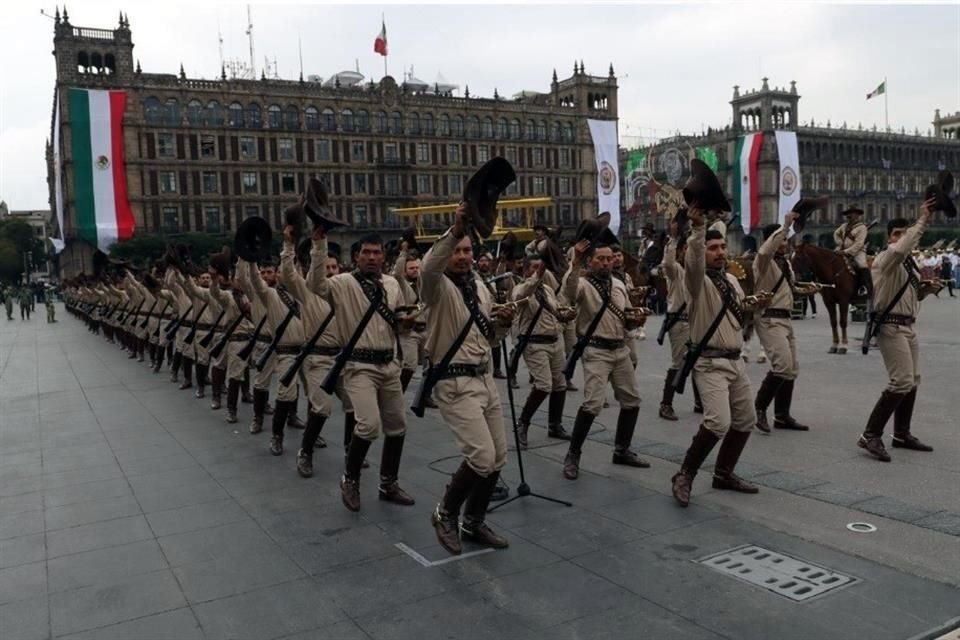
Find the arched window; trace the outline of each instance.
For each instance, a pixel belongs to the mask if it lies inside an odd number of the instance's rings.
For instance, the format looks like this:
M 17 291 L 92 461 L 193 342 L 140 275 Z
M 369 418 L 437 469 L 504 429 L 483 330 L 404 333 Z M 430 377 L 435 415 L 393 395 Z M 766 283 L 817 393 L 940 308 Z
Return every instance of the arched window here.
M 422 132 L 425 135 L 434 135 L 434 122 L 432 114 L 427 113 L 423 115 L 421 120 Z
M 451 135 L 455 137 L 463 137 L 464 133 L 464 122 L 461 116 L 458 115 L 453 117 L 451 121 Z
M 475 116 L 469 116 L 467 119 L 467 136 L 469 137 L 476 138 L 480 136 L 480 123 L 479 119 Z
M 275 104 L 269 106 L 267 110 L 268 112 L 267 126 L 271 129 L 277 129 L 281 128 L 282 122 L 282 112 L 280 106 Z
M 284 125 L 287 130 L 300 130 L 299 110 L 295 105 L 288 105 L 284 111 Z
M 370 117 L 368 111 L 360 109 L 357 113 L 355 118 L 356 128 L 359 132 L 370 132 Z
M 305 125 L 308 130 L 319 130 L 319 113 L 316 107 L 312 106 L 308 106 L 305 110 Z
M 161 111 L 162 107 L 160 101 L 154 97 L 148 97 L 144 102 L 144 119 L 147 125 L 157 125 L 161 123 Z
M 553 122 L 550 126 L 550 140 L 556 142 L 560 141 L 561 138 L 560 127 L 559 123 Z
M 243 107 L 238 101 L 230 104 L 228 112 L 228 126 L 235 128 L 241 128 L 243 125 Z
M 509 136 L 510 139 L 520 139 L 521 135 L 521 128 L 520 121 L 516 119 L 512 119 L 510 123 Z
M 390 132 L 394 134 L 403 134 L 403 115 L 399 112 L 395 111 L 390 114 Z
M 524 131 L 524 136 L 526 140 L 535 140 L 535 125 L 533 120 L 527 120 Z
M 409 123 L 408 132 L 413 135 L 419 135 L 421 131 L 420 117 L 418 113 L 414 112 L 409 115 Z
M 115 55 L 109 53 L 104 56 L 104 65 L 103 72 L 108 75 L 115 73 L 116 68 Z
M 500 118 L 497 123 L 497 137 L 501 139 L 507 139 L 509 134 L 508 124 L 506 118 Z
M 102 57 L 100 53 L 95 52 L 90 55 L 90 71 L 94 73 L 100 73 L 103 65 L 102 61 Z
M 321 111 L 321 129 L 325 131 L 336 131 L 336 120 L 334 111 L 331 108 L 327 107 Z
M 387 115 L 384 111 L 379 111 L 376 115 L 376 131 L 380 133 L 388 133 L 388 122 Z
M 261 107 L 256 103 L 251 103 L 246 107 L 245 112 L 244 123 L 246 128 L 253 129 L 258 129 L 262 128 L 262 116 Z
M 193 99 L 188 103 L 187 112 L 188 124 L 192 126 L 200 126 L 203 122 L 203 108 L 202 104 L 199 100 Z
M 88 54 L 85 52 L 79 52 L 77 58 L 78 72 L 83 73 L 88 73 L 90 63 Z
M 341 112 L 341 127 L 343 131 L 352 132 L 355 128 L 355 123 L 353 111 L 349 109 L 343 109 Z
M 564 123 L 562 126 L 563 136 L 563 140 L 567 142 L 574 142 L 574 132 L 572 124 L 568 123 Z
M 487 117 L 483 120 L 482 127 L 482 136 L 485 138 L 494 138 L 494 127 L 492 118 Z
M 207 103 L 206 112 L 205 125 L 216 127 L 223 126 L 224 122 L 224 110 L 218 101 L 214 100 Z
M 537 140 L 547 140 L 547 126 L 545 121 L 538 121 L 536 127 L 536 136 Z
M 439 135 L 444 136 L 450 136 L 450 120 L 448 114 L 441 114 L 438 119 L 438 131 Z
M 169 126 L 180 126 L 180 117 L 179 102 L 173 98 L 169 98 L 164 103 L 162 116 L 163 124 Z

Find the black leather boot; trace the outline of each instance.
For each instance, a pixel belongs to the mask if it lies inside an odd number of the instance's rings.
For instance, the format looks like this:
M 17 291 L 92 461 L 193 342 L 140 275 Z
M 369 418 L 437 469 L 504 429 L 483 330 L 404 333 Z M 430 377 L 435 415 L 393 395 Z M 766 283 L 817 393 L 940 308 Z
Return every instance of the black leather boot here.
M 755 408 L 757 416 L 757 427 L 761 432 L 770 434 L 770 427 L 768 423 L 766 411 L 784 380 L 778 376 L 768 371 L 757 392 L 755 399 Z
M 464 460 L 452 476 L 443 497 L 431 515 L 431 522 L 435 530 L 439 542 L 450 554 L 459 555 L 462 550 L 459 534 L 459 516 L 461 507 L 473 490 L 475 484 L 482 479 Z
M 197 386 L 195 392 L 195 397 L 199 399 L 205 397 L 205 389 L 207 381 L 207 373 L 208 365 L 197 362 L 196 365 L 196 378 Z
M 254 389 L 253 394 L 253 406 L 254 416 L 250 426 L 250 433 L 254 434 L 258 433 L 262 430 L 265 408 L 269 398 L 269 390 Z
M 639 413 L 639 407 L 632 408 L 621 408 L 618 418 L 615 440 L 615 446 L 612 460 L 614 464 L 642 468 L 649 468 L 650 464 L 635 453 L 630 448 Z
M 350 511 L 356 512 L 360 510 L 359 482 L 362 466 L 372 442 L 355 435 L 353 435 L 349 444 L 347 454 L 344 474 L 341 479 L 340 485 L 342 502 Z
M 672 405 L 675 392 L 672 381 L 678 371 L 672 368 L 667 370 L 659 411 L 659 417 L 666 420 L 673 421 L 679 420 Z
M 184 379 L 179 388 L 182 389 L 189 389 L 192 387 L 193 369 L 193 361 L 191 358 L 184 356 L 182 362 L 183 377 Z
M 800 423 L 790 415 L 793 394 L 795 383 L 795 379 L 785 379 L 777 391 L 774 401 L 774 428 L 802 431 L 809 431 L 809 426 Z
M 485 477 L 481 477 L 475 484 L 464 506 L 464 517 L 460 528 L 461 538 L 465 539 L 480 545 L 501 549 L 509 547 L 509 540 L 494 532 L 485 522 L 485 516 L 495 487 L 500 474 L 498 470 Z
M 583 445 L 588 435 L 593 422 L 596 416 L 588 412 L 581 408 L 576 416 L 572 434 L 568 451 L 564 461 L 563 472 L 564 477 L 569 480 L 573 480 L 577 479 L 579 472 L 579 462 Z
M 233 424 L 238 421 L 237 413 L 238 409 L 238 401 L 240 390 L 241 381 L 232 379 L 227 382 L 227 414 L 225 419 L 227 423 Z
M 277 456 L 282 455 L 283 451 L 284 427 L 288 413 L 290 409 L 290 401 L 285 401 L 277 400 L 274 414 L 272 420 L 272 434 L 270 448 L 271 455 Z
M 934 448 L 923 443 L 910 433 L 912 418 L 918 387 L 914 386 L 904 397 L 896 409 L 894 415 L 894 433 L 892 444 L 893 448 L 903 448 L 917 451 L 932 452 Z
M 219 410 L 222 405 L 222 400 L 223 388 L 226 376 L 226 370 L 215 367 L 211 367 L 211 410 Z
M 297 464 L 298 473 L 305 478 L 310 478 L 313 474 L 313 470 L 312 457 L 315 445 L 326 420 L 326 417 L 313 413 L 308 413 L 307 426 L 302 436 L 301 447 L 298 453 Z
M 527 448 L 527 439 L 529 426 L 531 419 L 542 403 L 548 396 L 548 392 L 533 388 L 530 392 L 521 412 L 517 427 L 520 446 L 523 450 Z
M 241 387 L 241 401 L 244 403 L 249 404 L 253 402 L 250 387 L 250 371 L 248 367 L 244 369 L 244 376 Z
M 404 442 L 404 434 L 394 436 L 385 436 L 381 459 L 380 476 L 380 484 L 378 494 L 380 500 L 406 506 L 415 505 L 415 500 L 400 487 L 398 481 L 398 474 Z
M 552 391 L 549 397 L 548 412 L 548 437 L 563 440 L 570 440 L 571 436 L 564 428 L 562 423 L 566 394 L 566 388 L 556 391 Z
M 306 429 L 306 424 L 299 417 L 297 414 L 297 410 L 299 398 L 292 401 L 287 418 L 287 426 L 296 429 Z
M 691 444 L 687 451 L 680 470 L 672 479 L 672 493 L 679 504 L 685 508 L 689 505 L 690 496 L 694 479 L 703 463 L 720 439 L 715 433 L 706 428 L 701 424 L 697 432 L 694 436 Z
M 738 431 L 731 429 L 725 435 L 718 454 L 715 466 L 712 487 L 718 489 L 731 490 L 744 493 L 758 493 L 759 489 L 754 485 L 735 475 L 734 470 L 736 465 L 750 435 L 750 431 Z
M 884 390 L 874 407 L 869 417 L 865 430 L 858 440 L 858 446 L 864 449 L 874 457 L 885 462 L 890 462 L 891 459 L 882 442 L 882 435 L 886 424 L 906 395 Z

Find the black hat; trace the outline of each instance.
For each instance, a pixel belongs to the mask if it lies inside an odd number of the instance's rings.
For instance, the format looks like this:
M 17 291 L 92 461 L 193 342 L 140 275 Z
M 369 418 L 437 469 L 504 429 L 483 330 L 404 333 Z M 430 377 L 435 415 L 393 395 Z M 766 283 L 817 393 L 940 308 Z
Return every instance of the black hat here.
M 594 219 L 586 219 L 581 221 L 577 229 L 575 240 L 577 242 L 584 240 L 592 241 L 600 235 L 602 231 L 608 228 L 611 216 L 609 212 L 602 212 Z
M 326 230 L 339 226 L 346 226 L 347 222 L 337 217 L 329 205 L 329 194 L 326 186 L 320 179 L 313 177 L 308 180 L 307 189 L 301 198 L 300 205 L 316 227 L 320 227 Z
M 596 238 L 592 242 L 593 245 L 599 247 L 606 247 L 619 246 L 619 240 L 615 234 L 608 227 L 604 227 L 600 232 Z
M 328 253 L 331 253 L 337 256 L 338 261 L 340 260 L 341 252 L 341 247 L 339 243 L 332 242 L 328 241 L 327 245 L 327 249 Z
M 755 237 L 751 235 L 745 235 L 742 243 L 744 252 L 748 252 L 757 253 L 757 241 Z
M 816 210 L 825 207 L 828 203 L 830 199 L 826 196 L 818 196 L 814 197 L 802 198 L 793 206 L 792 211 L 799 215 L 792 225 L 795 232 L 801 232 L 805 226 L 808 216 Z
M 231 254 L 229 246 L 224 246 L 220 252 L 211 255 L 209 259 L 209 266 L 215 270 L 217 274 L 225 277 L 229 276 L 231 261 Z
M 939 172 L 935 183 L 928 186 L 924 195 L 925 199 L 935 198 L 935 211 L 942 211 L 946 217 L 957 217 L 957 209 L 955 204 L 951 198 L 951 194 L 954 184 L 954 179 L 952 175 L 949 171 L 944 170 Z
M 543 262 L 546 269 L 558 276 L 562 276 L 566 271 L 567 267 L 565 257 L 563 252 L 557 244 L 552 239 L 544 239 L 539 243 L 538 248 L 539 257 Z
M 780 229 L 781 225 L 773 223 L 775 224 L 769 224 L 764 226 L 762 232 L 764 240 L 768 239 L 772 235 L 778 230 Z
M 498 156 L 485 163 L 467 182 L 464 189 L 463 198 L 470 221 L 477 232 L 483 239 L 490 236 L 496 221 L 497 214 L 496 207 L 499 196 L 508 186 L 516 180 L 516 175 L 514 169 L 506 159 Z
M 865 211 L 856 206 L 852 205 L 847 208 L 841 212 L 841 215 L 856 214 L 863 215 Z
M 500 257 L 512 258 L 518 243 L 517 239 L 514 233 L 511 231 L 505 234 L 498 243 L 497 255 Z
M 272 232 L 267 221 L 257 215 L 246 218 L 238 227 L 234 239 L 234 253 L 244 260 L 262 264 L 264 259 L 269 258 L 271 248 Z
M 302 205 L 299 203 L 285 209 L 284 214 L 284 224 L 287 226 L 292 226 L 294 239 L 300 238 L 303 234 L 306 218 Z
M 540 223 L 537 223 L 532 226 L 532 229 L 535 231 L 540 230 L 544 231 L 545 234 L 549 232 L 549 231 L 548 227 L 544 224 Z
M 689 206 L 696 202 L 701 209 L 708 210 L 730 211 L 731 207 L 724 193 L 716 174 L 702 161 L 698 159 L 691 159 L 690 164 L 691 174 L 682 191 L 685 202 Z
M 143 277 L 143 282 L 149 291 L 154 292 L 158 291 L 161 287 L 161 283 L 149 273 L 145 273 Z

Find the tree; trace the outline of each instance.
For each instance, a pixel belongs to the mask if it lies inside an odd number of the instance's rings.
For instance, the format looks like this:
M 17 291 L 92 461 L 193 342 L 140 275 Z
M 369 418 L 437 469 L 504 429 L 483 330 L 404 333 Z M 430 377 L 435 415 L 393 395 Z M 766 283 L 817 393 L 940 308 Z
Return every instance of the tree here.
M 0 283 L 13 283 L 18 281 L 23 270 L 23 263 L 15 245 L 11 240 L 0 238 Z
M 111 257 L 134 261 L 141 267 L 146 267 L 162 257 L 168 244 L 188 246 L 191 260 L 195 265 L 206 265 L 209 255 L 219 251 L 224 244 L 232 246 L 232 241 L 223 235 L 215 235 L 199 233 L 186 233 L 173 236 L 168 236 L 160 234 L 139 234 L 128 240 L 121 243 L 116 243 L 111 246 L 109 253 Z
M 32 267 L 44 266 L 47 254 L 45 244 L 35 236 L 33 227 L 23 220 L 15 219 L 0 220 L 0 241 L 8 241 L 16 257 L 17 265 L 16 274 L 23 272 L 24 256 L 27 252 L 32 253 Z

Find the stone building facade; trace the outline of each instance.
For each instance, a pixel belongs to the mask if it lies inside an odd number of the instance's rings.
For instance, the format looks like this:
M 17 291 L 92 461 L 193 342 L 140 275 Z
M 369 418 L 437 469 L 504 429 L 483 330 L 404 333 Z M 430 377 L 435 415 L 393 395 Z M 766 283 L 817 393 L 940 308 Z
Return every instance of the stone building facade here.
M 93 249 L 75 238 L 71 219 L 70 114 L 64 91 L 71 87 L 122 89 L 128 92 L 123 131 L 129 197 L 138 233 L 202 232 L 230 236 L 244 218 L 258 214 L 280 229 L 283 209 L 297 198 L 309 176 L 322 176 L 329 184 L 334 208 L 352 224 L 337 240 L 345 245 L 371 229 L 398 236 L 404 223 L 390 212 L 396 208 L 458 201 L 467 178 L 490 157 L 505 156 L 517 169 L 518 181 L 507 194 L 513 197 L 553 197 L 553 204 L 535 212 L 542 223 L 574 225 L 585 215 L 596 213 L 596 174 L 587 118 L 617 119 L 617 83 L 612 66 L 604 76 L 589 76 L 580 62 L 570 77 L 559 81 L 555 70 L 548 92 L 524 92 L 511 99 L 473 97 L 466 88 L 461 98 L 440 87 L 401 82 L 387 75 L 378 82 L 340 84 L 339 74 L 330 82 L 266 79 L 190 79 L 181 69 L 179 74 L 146 73 L 134 59 L 131 28 L 123 14 L 116 29 L 95 29 L 72 26 L 66 13 L 56 20 L 54 43 L 62 124 L 67 253 L 60 262 L 69 273 L 89 266 Z M 53 204 L 53 161 L 48 148 L 49 180 Z M 519 212 L 508 212 L 508 217 L 520 221 Z

